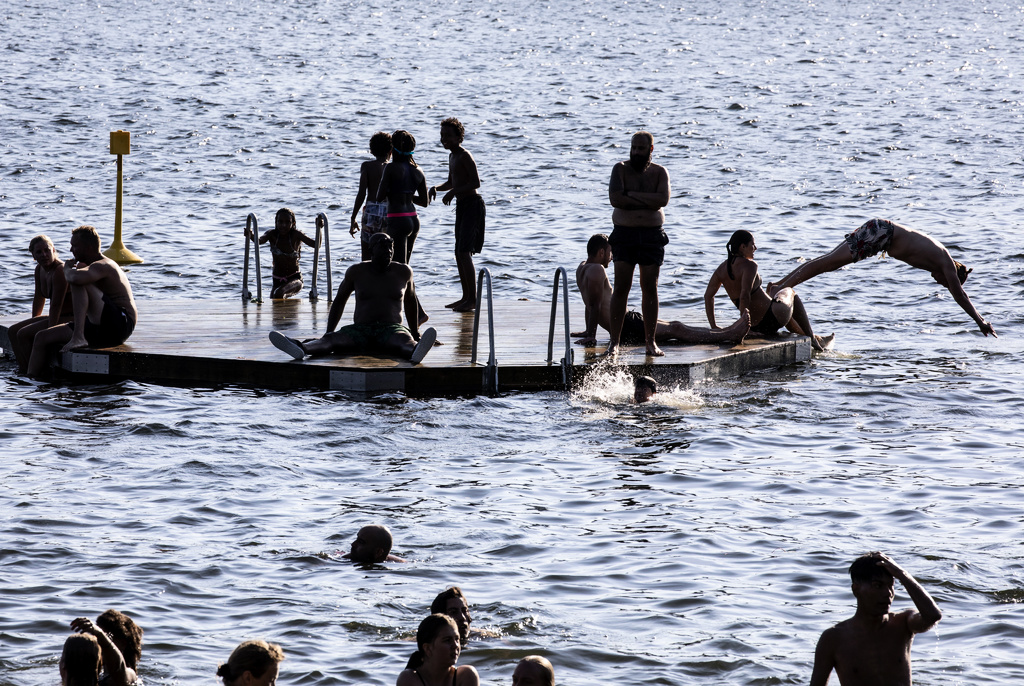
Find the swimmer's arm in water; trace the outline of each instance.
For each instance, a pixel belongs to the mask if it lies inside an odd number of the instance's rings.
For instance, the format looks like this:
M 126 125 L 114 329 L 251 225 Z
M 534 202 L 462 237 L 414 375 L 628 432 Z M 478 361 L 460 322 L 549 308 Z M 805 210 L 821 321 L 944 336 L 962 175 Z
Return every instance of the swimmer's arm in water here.
M 76 631 L 94 636 L 100 645 L 103 668 L 109 678 L 107 682 L 112 686 L 126 686 L 135 681 L 135 672 L 127 667 L 122 654 L 106 633 L 97 626 L 89 618 L 81 617 L 71 621 L 71 627 Z
M 716 324 L 715 313 L 715 296 L 720 289 L 722 284 L 719 274 L 719 269 L 716 269 L 709 281 L 704 296 L 705 308 L 707 319 L 712 330 L 720 330 Z
M 330 308 L 327 324 L 326 333 L 330 333 L 334 331 L 341 320 L 347 300 L 354 291 L 354 281 L 351 275 L 351 271 L 359 265 L 351 265 L 347 270 L 342 282 L 339 286 L 336 297 Z

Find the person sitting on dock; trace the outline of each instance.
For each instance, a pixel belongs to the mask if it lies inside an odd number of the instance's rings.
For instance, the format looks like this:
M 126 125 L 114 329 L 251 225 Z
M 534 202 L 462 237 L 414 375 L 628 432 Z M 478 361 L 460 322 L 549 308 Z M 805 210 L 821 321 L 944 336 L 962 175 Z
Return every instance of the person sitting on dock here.
M 850 566 L 851 588 L 857 602 L 856 615 L 824 631 L 817 643 L 810 686 L 826 686 L 834 669 L 842 686 L 911 685 L 911 645 L 915 635 L 929 630 L 939 622 L 942 615 L 936 603 L 914 578 L 887 556 L 879 552 L 873 552 L 860 557 Z M 889 612 L 894 596 L 894 580 L 898 578 L 917 608 L 895 613 Z
M 596 331 L 598 326 L 610 331 L 612 288 L 606 269 L 613 257 L 609 237 L 604 234 L 594 234 L 587 243 L 588 259 L 580 264 L 576 271 L 577 284 L 585 306 L 586 331 L 572 333 L 573 337 L 580 338 L 578 344 L 590 347 L 596 346 Z M 661 343 L 676 342 L 686 344 L 699 344 L 741 341 L 749 329 L 749 316 L 745 311 L 737 321 L 725 329 L 708 329 L 688 326 L 678 321 L 657 320 L 654 340 Z M 625 315 L 619 342 L 626 345 L 644 345 L 646 340 L 643 316 L 634 310 Z
M 34 274 L 34 292 L 31 318 L 16 323 L 8 329 L 8 335 L 19 369 L 19 373 L 26 374 L 30 354 L 35 335 L 46 329 L 71 320 L 72 308 L 72 299 L 67 296 L 68 287 L 63 270 L 63 265 L 51 240 L 45 235 L 37 235 L 30 241 L 29 249 L 37 264 Z M 43 309 L 49 299 L 49 311 L 44 316 Z
M 436 341 L 435 328 L 427 328 L 421 336 L 418 331 L 417 307 L 412 270 L 405 264 L 393 261 L 393 239 L 385 233 L 373 234 L 370 241 L 372 260 L 351 265 L 346 272 L 329 312 L 326 334 L 320 338 L 302 341 L 287 337 L 279 331 L 270 332 L 269 337 L 274 346 L 298 360 L 303 359 L 306 355 L 319 356 L 331 354 L 380 353 L 395 355 L 419 364 Z M 347 300 L 354 292 L 356 301 L 353 324 L 334 331 L 341 319 Z M 403 301 L 408 328 L 401 323 Z
M 300 253 L 302 244 L 315 248 L 316 242 L 297 229 L 296 215 L 288 208 L 281 208 L 275 215 L 275 228 L 267 231 L 258 239 L 260 244 L 269 243 L 273 261 L 271 299 L 281 299 L 297 293 L 302 289 L 303 282 L 299 264 Z M 252 232 L 247 229 L 249 239 L 253 240 Z
M 63 266 L 64 276 L 71 289 L 74 315 L 72 322 L 51 327 L 38 333 L 35 337 L 29 362 L 28 375 L 37 379 L 45 369 L 50 348 L 63 343 L 61 353 L 87 347 L 108 348 L 120 345 L 133 333 L 138 317 L 138 312 L 131 287 L 125 274 L 115 262 L 101 254 L 99 236 L 94 226 L 82 225 L 73 230 L 70 245 L 74 259 L 67 260 Z
M 846 237 L 840 245 L 827 254 L 803 263 L 779 282 L 767 285 L 770 296 L 779 290 L 795 286 L 816 276 L 862 260 L 880 253 L 889 255 L 919 269 L 929 272 L 934 280 L 948 290 L 958 304 L 976 323 L 983 334 L 997 336 L 990 323 L 983 319 L 973 305 L 962 286 L 971 270 L 952 259 L 947 249 L 938 241 L 924 233 L 912 230 L 887 220 L 871 219 Z
M 389 529 L 383 525 L 368 525 L 363 527 L 358 531 L 357 536 L 351 545 L 350 552 L 343 555 L 342 557 L 357 563 L 366 564 L 388 562 L 406 562 L 401 558 L 390 554 L 393 543 L 393 538 Z

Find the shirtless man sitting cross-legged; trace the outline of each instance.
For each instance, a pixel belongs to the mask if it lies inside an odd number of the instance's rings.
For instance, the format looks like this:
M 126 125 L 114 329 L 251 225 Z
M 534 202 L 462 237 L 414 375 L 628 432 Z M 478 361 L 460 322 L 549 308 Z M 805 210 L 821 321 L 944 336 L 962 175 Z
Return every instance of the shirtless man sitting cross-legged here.
M 576 343 L 589 347 L 596 346 L 596 334 L 598 325 L 609 331 L 611 318 L 610 313 L 612 289 L 606 270 L 612 259 L 612 250 L 607 234 L 595 234 L 588 242 L 588 259 L 579 265 L 576 272 L 577 284 L 585 305 L 586 330 L 571 335 L 581 339 Z M 677 321 L 656 320 L 655 340 L 660 343 L 674 342 L 686 344 L 702 344 L 741 341 L 750 328 L 748 311 L 744 311 L 736 322 L 724 329 L 714 330 L 689 326 Z M 645 341 L 643 317 L 640 313 L 633 311 L 627 313 L 622 328 L 620 343 L 628 345 L 643 345 Z

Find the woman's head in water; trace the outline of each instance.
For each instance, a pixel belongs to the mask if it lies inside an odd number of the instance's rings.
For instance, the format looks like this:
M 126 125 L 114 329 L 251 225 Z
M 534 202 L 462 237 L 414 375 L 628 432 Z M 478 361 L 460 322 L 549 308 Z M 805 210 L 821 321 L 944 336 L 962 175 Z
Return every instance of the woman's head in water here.
M 403 161 L 407 161 L 414 164 L 413 155 L 416 145 L 415 139 L 412 134 L 405 130 L 397 130 L 392 134 L 391 139 L 395 162 Z
M 59 669 L 63 686 L 95 686 L 98 682 L 101 663 L 100 647 L 96 638 L 88 634 L 74 634 L 67 639 L 64 645 L 59 664 Z
M 381 162 L 385 161 L 391 156 L 392 148 L 392 136 L 386 132 L 380 131 L 372 135 L 369 144 L 369 148 L 372 155 Z
M 737 230 L 731 236 L 727 244 L 727 271 L 730 278 L 735 278 L 732 272 L 732 265 L 736 258 L 742 255 L 740 251 L 742 247 L 753 242 L 754 238 L 750 232 L 745 230 Z
M 416 637 L 417 649 L 410 658 L 406 668 L 415 670 L 428 661 L 450 666 L 457 662 L 461 649 L 458 628 L 454 621 L 447 615 L 435 613 L 422 620 L 418 627 Z
M 296 217 L 293 211 L 288 208 L 280 208 L 276 214 L 275 219 L 275 227 L 278 232 L 285 233 L 289 232 L 295 229 L 297 225 Z
M 227 662 L 220 665 L 216 674 L 221 677 L 225 686 L 235 686 L 243 683 L 244 674 L 249 673 L 251 686 L 274 686 L 278 673 L 278 664 L 285 659 L 283 651 L 279 645 L 260 640 L 250 640 L 242 643 L 234 649 Z

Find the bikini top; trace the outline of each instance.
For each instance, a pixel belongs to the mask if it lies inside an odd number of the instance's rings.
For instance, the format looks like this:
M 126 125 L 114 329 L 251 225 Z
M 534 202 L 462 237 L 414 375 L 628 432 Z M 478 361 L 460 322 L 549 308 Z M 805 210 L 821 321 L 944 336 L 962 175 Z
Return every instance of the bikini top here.
M 300 257 L 300 250 L 298 247 L 292 251 L 286 251 L 279 248 L 275 239 L 269 242 L 269 243 L 272 256 L 277 257 L 285 257 L 297 259 Z

